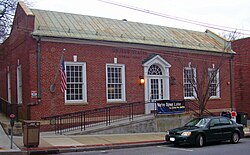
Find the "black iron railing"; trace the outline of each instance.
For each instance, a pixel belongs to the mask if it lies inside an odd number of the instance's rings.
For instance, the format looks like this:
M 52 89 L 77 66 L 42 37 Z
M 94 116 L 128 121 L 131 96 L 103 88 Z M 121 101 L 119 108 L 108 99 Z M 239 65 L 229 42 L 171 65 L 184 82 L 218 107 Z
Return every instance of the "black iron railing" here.
M 190 101 L 186 100 L 188 101 L 184 101 L 186 102 L 186 111 L 189 112 L 193 112 L 195 115 L 200 116 L 199 110 L 199 106 L 196 102 Z M 204 115 L 208 115 L 213 116 L 215 115 L 207 109 L 205 107 L 204 112 L 203 116 Z
M 46 120 L 50 120 L 51 124 L 54 125 L 54 130 L 56 134 L 63 134 L 63 133 L 75 130 L 79 130 L 83 131 L 87 128 L 99 125 L 105 125 L 107 126 L 116 121 L 124 119 L 131 120 L 132 120 L 137 116 L 144 114 L 145 104 L 145 102 L 133 102 L 135 103 L 131 103 L 121 104 L 119 105 L 96 109 L 65 114 L 41 118 Z
M 16 120 L 19 120 L 19 107 L 21 107 L 17 104 L 10 103 L 2 98 L 0 98 L 0 112 L 2 113 L 7 117 L 11 116 L 9 115 L 11 114 L 15 114 L 16 118 Z

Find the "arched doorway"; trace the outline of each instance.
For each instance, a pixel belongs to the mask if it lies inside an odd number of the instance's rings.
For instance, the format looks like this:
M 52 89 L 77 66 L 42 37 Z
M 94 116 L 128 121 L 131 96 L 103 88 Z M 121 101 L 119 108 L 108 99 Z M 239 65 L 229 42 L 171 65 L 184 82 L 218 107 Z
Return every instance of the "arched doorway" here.
M 145 88 L 145 102 L 147 103 L 145 108 L 145 112 L 148 113 L 152 110 L 154 109 L 154 104 L 153 104 L 155 100 L 165 100 L 170 98 L 169 81 L 169 68 L 172 66 L 160 56 L 159 55 L 155 55 L 150 59 L 143 63 L 144 70 Z

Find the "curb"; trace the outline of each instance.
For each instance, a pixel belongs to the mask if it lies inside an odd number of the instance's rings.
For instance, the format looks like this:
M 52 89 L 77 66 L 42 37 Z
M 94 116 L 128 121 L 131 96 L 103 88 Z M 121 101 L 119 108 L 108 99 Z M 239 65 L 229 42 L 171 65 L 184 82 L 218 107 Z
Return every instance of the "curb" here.
M 31 148 L 24 149 L 21 151 L 24 151 L 31 155 L 33 154 L 37 154 L 60 153 L 78 152 L 91 151 L 102 150 L 119 149 L 128 148 L 143 147 L 150 146 L 163 145 L 168 143 L 163 140 L 159 140 L 155 141 L 138 142 L 126 143 L 119 143 L 104 145 L 92 145 L 86 146 L 62 147 L 58 147 L 40 148 L 35 148 L 37 149 Z
M 250 132 L 246 133 L 245 132 L 244 138 L 250 138 Z
M 1 149 L 0 154 L 3 155 L 27 155 L 27 152 L 25 151 L 8 151 L 10 150 L 2 151 Z

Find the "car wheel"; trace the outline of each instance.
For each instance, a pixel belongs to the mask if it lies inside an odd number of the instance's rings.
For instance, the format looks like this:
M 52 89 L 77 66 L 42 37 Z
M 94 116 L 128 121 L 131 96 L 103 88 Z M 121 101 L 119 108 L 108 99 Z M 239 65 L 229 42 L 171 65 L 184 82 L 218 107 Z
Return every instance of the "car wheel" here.
M 201 147 L 204 146 L 204 138 L 200 133 L 196 138 L 196 145 L 197 147 Z
M 240 138 L 238 133 L 236 132 L 234 132 L 231 138 L 230 142 L 236 144 L 234 143 L 238 143 Z

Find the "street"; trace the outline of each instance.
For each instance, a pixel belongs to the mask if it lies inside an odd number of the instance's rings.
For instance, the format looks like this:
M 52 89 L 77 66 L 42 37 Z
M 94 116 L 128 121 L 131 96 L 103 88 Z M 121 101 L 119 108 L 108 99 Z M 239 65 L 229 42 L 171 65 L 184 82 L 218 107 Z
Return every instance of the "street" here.
M 232 154 L 245 155 L 249 155 L 250 149 L 250 139 L 248 138 L 244 138 L 246 139 L 241 139 L 239 143 L 237 144 L 232 144 L 228 142 L 224 142 L 213 144 L 209 144 L 203 147 L 199 148 L 191 146 L 186 145 L 177 147 L 171 144 L 159 145 L 160 146 L 142 147 L 133 148 L 121 149 L 107 150 L 99 151 L 81 152 L 63 153 L 59 154 L 62 155 L 104 155 L 102 154 L 109 155 L 167 155 L 213 155 Z

